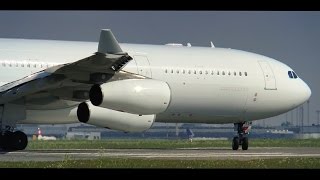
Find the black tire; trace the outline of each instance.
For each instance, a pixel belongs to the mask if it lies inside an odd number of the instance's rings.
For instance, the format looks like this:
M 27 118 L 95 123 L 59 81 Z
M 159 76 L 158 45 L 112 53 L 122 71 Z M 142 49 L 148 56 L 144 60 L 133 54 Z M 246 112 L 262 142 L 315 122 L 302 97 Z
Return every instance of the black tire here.
M 8 131 L 4 133 L 5 134 L 1 136 L 1 148 L 6 151 L 8 151 L 12 150 L 12 142 L 13 132 Z
M 242 150 L 248 150 L 248 137 L 243 137 L 242 142 Z
M 239 146 L 239 138 L 238 137 L 234 137 L 232 143 L 232 149 L 234 150 L 238 150 Z
M 13 133 L 12 137 L 11 141 L 12 139 L 12 149 L 19 150 L 24 150 L 26 147 L 28 143 L 27 135 L 24 133 L 20 131 L 17 131 Z

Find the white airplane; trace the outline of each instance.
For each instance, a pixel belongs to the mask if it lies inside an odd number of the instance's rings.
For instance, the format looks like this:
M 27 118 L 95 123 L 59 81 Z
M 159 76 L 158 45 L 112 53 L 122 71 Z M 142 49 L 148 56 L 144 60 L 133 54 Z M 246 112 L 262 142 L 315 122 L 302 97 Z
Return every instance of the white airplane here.
M 30 123 L 47 124 L 76 123 L 80 122 L 126 132 L 140 132 L 149 129 L 154 122 L 183 123 L 206 123 L 213 124 L 234 123 L 238 135 L 232 140 L 232 149 L 237 150 L 241 144 L 243 150 L 248 150 L 248 126 L 252 121 L 278 115 L 293 109 L 307 101 L 311 95 L 311 91 L 307 84 L 288 66 L 280 62 L 265 56 L 239 50 L 211 47 L 191 47 L 171 44 L 165 45 L 153 45 L 119 44 L 110 30 L 106 29 L 101 31 L 99 44 L 91 42 L 59 41 L 51 40 L 0 39 L 0 101 L 1 129 L 0 144 L 2 148 L 10 150 L 24 150 L 28 143 L 27 136 L 22 131 L 15 131 L 16 124 L 26 124 Z

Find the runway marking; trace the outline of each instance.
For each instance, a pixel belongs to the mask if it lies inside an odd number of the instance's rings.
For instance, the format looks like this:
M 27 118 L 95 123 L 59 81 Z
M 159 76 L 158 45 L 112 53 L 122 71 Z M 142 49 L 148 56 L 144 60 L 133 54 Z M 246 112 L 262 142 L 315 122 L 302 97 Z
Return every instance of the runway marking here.
M 246 151 L 241 150 L 235 151 L 225 148 L 215 148 L 210 150 L 206 149 L 197 150 L 193 149 L 122 149 L 80 149 L 36 150 L 29 150 L 0 153 L 0 161 L 60 161 L 68 157 L 75 160 L 78 159 L 94 159 L 102 157 L 127 158 L 131 158 L 162 159 L 160 158 L 169 159 L 177 159 L 181 160 L 200 159 L 205 160 L 220 159 L 247 160 L 261 158 L 275 158 L 298 157 L 311 157 L 320 158 L 320 148 L 312 148 L 308 147 L 304 148 L 278 148 L 267 147 L 265 148 L 252 148 Z

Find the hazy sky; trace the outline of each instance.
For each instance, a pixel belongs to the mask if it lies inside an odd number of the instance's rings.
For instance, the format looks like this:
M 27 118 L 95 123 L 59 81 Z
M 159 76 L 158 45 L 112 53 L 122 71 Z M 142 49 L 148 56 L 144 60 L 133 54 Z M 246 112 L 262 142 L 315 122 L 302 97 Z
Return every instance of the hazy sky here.
M 312 95 L 310 99 L 310 122 L 315 123 L 317 118 L 315 110 L 320 109 L 320 102 L 319 69 L 320 61 L 318 61 L 320 54 L 320 12 L 276 12 L 216 11 L 103 11 L 0 11 L 0 37 L 68 40 L 91 41 L 98 41 L 100 29 L 105 28 L 110 28 L 113 32 L 119 42 L 156 44 L 163 44 L 171 42 L 187 44 L 189 42 L 194 46 L 209 46 L 211 41 L 218 47 L 227 47 L 249 51 L 265 55 L 269 57 L 274 58 L 292 67 L 295 71 L 310 87 L 312 91 Z M 285 115 L 281 115 L 277 117 L 263 121 L 267 124 L 279 124 L 285 121 Z M 305 123 L 307 119 L 307 107 L 305 104 Z M 294 122 L 296 122 L 296 112 L 294 112 Z M 287 119 L 291 120 L 290 112 Z

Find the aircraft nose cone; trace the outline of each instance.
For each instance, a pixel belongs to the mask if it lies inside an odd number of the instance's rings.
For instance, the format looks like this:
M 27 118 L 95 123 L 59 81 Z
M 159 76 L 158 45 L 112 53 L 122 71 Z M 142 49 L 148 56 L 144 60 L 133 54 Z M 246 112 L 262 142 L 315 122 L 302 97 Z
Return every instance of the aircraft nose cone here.
M 312 93 L 310 88 L 305 82 L 304 91 L 303 89 L 304 93 L 304 98 L 306 102 L 310 97 Z
M 298 90 L 299 89 L 297 96 L 297 98 L 299 102 L 298 104 L 302 104 L 306 102 L 310 97 L 312 93 L 311 94 L 311 90 L 310 88 L 305 82 L 301 80 L 301 84 L 300 82 L 299 86 Z

